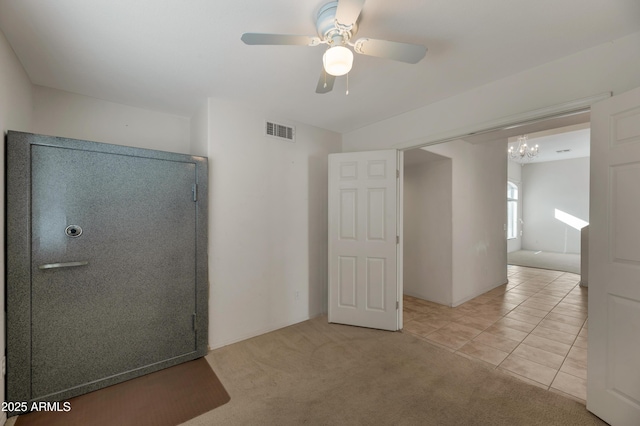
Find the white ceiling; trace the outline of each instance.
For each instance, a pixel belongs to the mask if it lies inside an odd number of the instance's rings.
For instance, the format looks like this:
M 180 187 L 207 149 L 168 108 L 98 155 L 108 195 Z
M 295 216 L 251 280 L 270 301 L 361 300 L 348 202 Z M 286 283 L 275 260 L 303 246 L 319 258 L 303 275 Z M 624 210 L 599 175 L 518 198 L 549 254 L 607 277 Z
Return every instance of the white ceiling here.
M 320 74 L 323 47 L 278 46 L 245 46 L 240 39 L 242 32 L 259 32 L 315 35 L 315 15 L 326 0 L 243 0 L 225 1 L 203 0 L 0 0 L 0 26 L 34 84 L 144 108 L 192 116 L 207 97 L 218 97 L 268 110 L 270 115 L 344 133 L 577 52 L 640 31 L 640 0 L 539 0 L 533 1 L 479 0 L 366 0 L 357 36 L 423 44 L 429 49 L 425 58 L 415 66 L 357 54 L 349 78 L 349 96 L 345 96 L 345 77 L 338 77 L 333 92 L 320 96 L 314 91 Z
M 527 143 L 529 147 L 539 145 L 539 151 L 538 155 L 529 161 L 517 161 L 525 164 L 528 162 L 541 162 L 556 161 L 590 156 L 590 127 L 588 122 L 582 125 L 576 125 L 565 127 L 534 133 L 527 134 L 528 141 Z M 508 139 L 508 146 L 513 146 L 515 150 L 518 144 L 516 136 Z
M 435 161 L 443 160 L 449 158 L 432 152 L 421 149 L 413 149 L 404 151 L 404 168 L 410 167 L 416 165 L 420 165 Z

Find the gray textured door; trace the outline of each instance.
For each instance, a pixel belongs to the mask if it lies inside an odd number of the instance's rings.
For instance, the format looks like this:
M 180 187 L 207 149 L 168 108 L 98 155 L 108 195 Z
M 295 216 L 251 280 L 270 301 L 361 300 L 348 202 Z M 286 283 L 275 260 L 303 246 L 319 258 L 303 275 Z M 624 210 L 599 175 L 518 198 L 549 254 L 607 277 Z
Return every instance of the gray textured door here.
M 32 391 L 35 398 L 55 393 L 122 372 L 195 351 L 195 333 L 193 329 L 193 314 L 195 310 L 195 209 L 192 192 L 196 170 L 193 164 L 34 145 L 32 153 Z M 83 232 L 78 236 L 68 236 L 64 230 L 70 225 L 78 225 Z M 69 262 L 89 262 L 84 266 L 54 267 Z
M 203 215 L 195 196 L 201 162 L 193 157 L 86 142 L 90 149 L 83 149 L 83 142 L 45 138 L 42 144 L 31 143 L 28 148 L 29 186 L 30 198 L 22 203 L 17 195 L 8 205 L 9 269 L 8 290 L 8 397 L 12 400 L 60 400 L 161 368 L 203 355 L 206 351 L 206 328 L 195 314 L 206 317 L 206 264 L 206 235 L 201 238 Z M 8 192 L 18 194 L 17 185 L 11 182 L 20 165 L 9 166 Z M 24 161 L 13 150 L 10 134 L 8 161 Z M 28 210 L 30 222 L 17 217 L 20 208 Z M 18 251 L 29 243 L 28 261 Z M 22 260 L 31 282 L 20 276 Z M 16 151 L 26 152 L 24 146 L 16 141 Z M 20 232 L 21 228 L 30 234 L 28 243 Z

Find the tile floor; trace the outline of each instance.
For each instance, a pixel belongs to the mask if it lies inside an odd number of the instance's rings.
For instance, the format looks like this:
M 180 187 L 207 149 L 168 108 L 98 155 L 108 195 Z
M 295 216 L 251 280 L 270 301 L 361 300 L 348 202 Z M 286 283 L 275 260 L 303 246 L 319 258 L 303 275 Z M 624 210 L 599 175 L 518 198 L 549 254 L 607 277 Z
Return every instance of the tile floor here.
M 509 265 L 508 272 L 509 282 L 454 308 L 408 296 L 404 296 L 404 332 L 408 332 L 460 355 L 477 360 L 540 387 L 563 394 L 584 403 L 586 399 L 587 355 L 587 289 L 579 286 L 580 276 L 575 274 Z

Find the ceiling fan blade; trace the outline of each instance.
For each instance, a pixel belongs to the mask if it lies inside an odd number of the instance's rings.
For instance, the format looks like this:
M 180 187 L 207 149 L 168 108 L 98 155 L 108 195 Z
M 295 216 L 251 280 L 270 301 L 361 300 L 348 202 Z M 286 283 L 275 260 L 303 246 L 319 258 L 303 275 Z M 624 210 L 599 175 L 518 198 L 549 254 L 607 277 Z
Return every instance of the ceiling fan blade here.
M 315 46 L 320 44 L 320 38 L 312 36 L 296 35 L 273 34 L 255 33 L 244 33 L 240 39 L 247 45 L 292 45 Z
M 332 91 L 336 77 L 327 73 L 323 67 L 320 77 L 317 84 L 316 93 L 321 94 L 327 93 Z
M 358 53 L 370 56 L 380 57 L 413 64 L 419 62 L 426 54 L 427 48 L 421 45 L 365 38 L 361 38 L 356 41 L 353 49 Z
M 361 12 L 365 2 L 365 0 L 339 0 L 337 8 L 335 17 L 338 22 L 343 25 L 350 25 L 355 24 Z

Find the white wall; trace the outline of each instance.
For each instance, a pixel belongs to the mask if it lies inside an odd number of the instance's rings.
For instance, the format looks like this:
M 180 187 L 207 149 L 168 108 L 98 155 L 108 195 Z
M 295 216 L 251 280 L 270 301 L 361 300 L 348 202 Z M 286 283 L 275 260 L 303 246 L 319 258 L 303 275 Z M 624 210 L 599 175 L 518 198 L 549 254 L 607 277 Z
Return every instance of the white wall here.
M 207 157 L 208 153 L 209 133 L 209 116 L 208 99 L 199 109 L 197 113 L 190 119 L 190 137 L 191 141 L 190 146 L 190 153 L 194 155 Z
M 209 223 L 210 291 L 209 344 L 213 349 L 298 322 L 325 312 L 327 302 L 327 155 L 339 151 L 341 139 L 339 134 L 297 123 L 295 143 L 264 136 L 264 119 L 282 122 L 278 117 L 270 117 L 267 112 L 231 104 L 217 99 L 209 99 L 209 111 L 210 219 Z
M 412 147 L 475 131 L 486 129 L 488 122 L 501 121 L 512 116 L 607 92 L 620 93 L 640 86 L 640 61 L 637 56 L 640 49 L 640 36 L 639 32 L 491 83 L 401 115 L 365 127 L 343 135 L 343 150 L 348 151 Z
M 190 118 L 128 106 L 40 86 L 34 86 L 34 133 L 79 139 L 143 148 L 189 154 L 190 150 Z
M 493 288 L 507 282 L 506 269 L 506 240 L 504 227 L 506 223 L 506 189 L 507 165 L 505 159 L 505 142 L 501 140 L 475 145 L 460 140 L 432 146 L 424 149 L 452 159 L 452 183 L 453 239 L 452 306 L 456 306 Z
M 524 221 L 522 246 L 524 250 L 547 251 L 562 253 L 580 253 L 580 231 L 573 228 L 555 218 L 555 208 L 589 222 L 589 157 L 575 159 L 525 164 L 522 169 Z
M 522 168 L 521 164 L 507 159 L 507 179 L 518 186 L 518 196 L 519 200 L 518 204 L 517 217 L 518 221 L 517 226 L 516 238 L 510 239 L 507 240 L 507 252 L 509 253 L 521 250 L 522 248 L 522 238 L 521 234 L 522 228 L 523 208 L 522 199 L 523 195 L 522 174 Z
M 451 159 L 418 149 L 405 152 L 404 182 L 403 267 L 403 289 L 405 294 L 423 299 L 450 306 L 452 302 L 452 165 Z M 409 156 L 424 154 L 426 158 L 416 163 L 408 164 Z
M 4 136 L 7 130 L 31 131 L 32 113 L 32 86 L 26 73 L 8 43 L 3 33 L 0 32 L 0 125 L 4 142 Z M 0 246 L 0 279 L 2 290 L 0 294 L 0 306 L 4 306 L 5 280 L 4 225 L 0 229 L 0 240 L 4 242 Z M 4 313 L 0 317 L 0 347 L 2 351 L 0 358 L 4 356 L 5 340 L 5 318 Z M 3 374 L 0 378 L 0 402 L 5 401 L 5 379 Z M 4 198 L 2 196 L 0 214 L 1 223 L 4 224 L 4 217 L 5 211 Z M 0 173 L 0 188 L 4 188 L 5 172 Z M 4 143 L 0 152 L 0 164 L 4 164 Z M 3 411 L 0 415 L 0 425 L 6 417 Z

